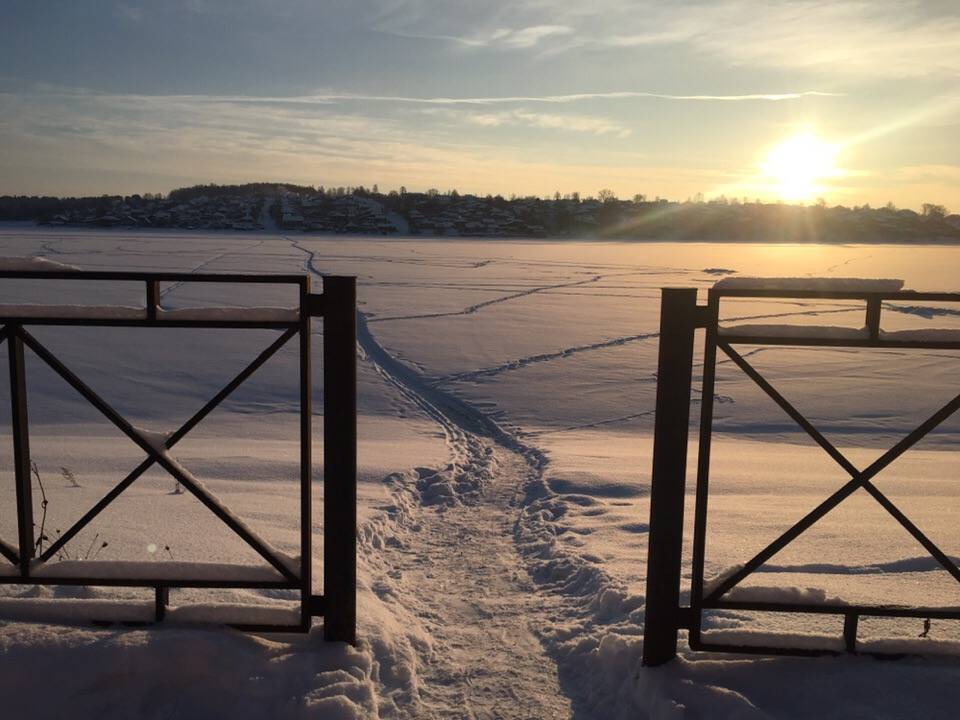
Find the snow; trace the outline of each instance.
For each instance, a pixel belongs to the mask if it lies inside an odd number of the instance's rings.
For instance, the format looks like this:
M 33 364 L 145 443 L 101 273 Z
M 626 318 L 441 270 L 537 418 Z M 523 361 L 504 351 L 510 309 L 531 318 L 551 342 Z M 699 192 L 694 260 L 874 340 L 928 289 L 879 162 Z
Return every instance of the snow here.
M 77 266 L 67 264 L 56 261 L 40 256 L 33 256 L 31 257 L 0 257 L 0 271 L 8 272 L 29 271 L 52 271 L 79 270 Z
M 117 306 L 47 305 L 0 305 L 0 317 L 4 317 L 90 319 L 110 320 L 115 319 L 146 319 L 146 312 L 144 308 Z
M 797 274 L 902 277 L 914 287 L 956 290 L 956 249 L 944 246 L 870 247 L 381 239 L 110 231 L 0 229 L 5 254 L 54 256 L 83 268 L 336 273 L 360 275 L 360 408 L 359 647 L 322 643 L 320 620 L 307 636 L 262 636 L 180 624 L 222 619 L 226 613 L 289 613 L 296 594 L 285 590 L 171 590 L 170 625 L 162 631 L 24 622 L 0 610 L 0 651 L 5 671 L 0 686 L 31 689 L 3 697 L 10 716 L 58 717 L 66 704 L 80 716 L 121 717 L 548 717 L 951 717 L 960 696 L 956 664 L 922 657 L 888 664 L 861 657 L 798 659 L 692 653 L 681 636 L 679 659 L 657 670 L 640 666 L 660 286 L 712 287 L 716 268 L 752 277 L 785 270 Z M 747 560 L 846 481 L 845 475 L 730 362 L 719 358 L 706 574 L 710 578 Z M 941 406 L 956 377 L 955 357 L 948 352 L 751 347 L 748 359 L 861 468 Z M 35 328 L 38 338 L 137 427 L 151 427 L 154 448 L 276 337 L 277 330 Z M 279 552 L 298 553 L 297 353 L 294 345 L 279 352 L 175 448 L 179 462 Z M 860 490 L 743 582 L 735 592 L 863 602 L 960 606 L 959 586 L 866 494 Z M 153 565 L 212 563 L 260 570 L 266 564 L 188 493 L 176 495 L 172 478 L 156 466 L 122 495 L 69 545 L 72 562 Z M 66 528 L 146 456 L 33 357 L 28 357 L 32 449 L 49 499 L 47 531 Z M 951 556 L 958 557 L 954 448 L 960 437 L 955 418 L 877 477 L 878 485 Z M 842 617 L 712 610 L 704 617 L 704 636 L 719 642 L 840 644 Z M 862 325 L 862 303 L 727 299 L 725 324 Z M 50 613 L 63 604 L 100 601 L 152 612 L 151 589 L 5 586 L 0 599 Z M 164 308 L 288 308 L 294 299 L 277 288 L 258 288 L 242 298 L 185 283 L 162 288 Z M 859 642 L 938 648 L 960 640 L 955 622 L 933 620 L 930 639 L 918 639 L 923 620 L 862 617 Z M 889 332 L 960 328 L 960 318 L 935 306 L 897 310 L 891 302 L 882 315 Z M 314 591 L 322 593 L 322 417 L 315 418 Z M 92 307 L 142 304 L 142 287 L 85 287 L 68 298 Z M 0 304 L 62 303 L 54 292 L 3 281 Z M 0 484 L 0 537 L 16 537 L 11 482 Z M 315 409 L 322 398 L 319 319 L 315 330 Z M 63 481 L 59 467 L 70 467 L 81 487 Z M 700 377 L 697 365 L 692 418 L 696 421 Z M 58 693 L 37 693 L 40 676 Z
M 731 601 L 752 602 L 766 602 L 788 604 L 830 605 L 844 605 L 848 604 L 843 599 L 830 596 L 821 588 L 816 588 L 788 586 L 754 586 L 747 587 L 736 586 L 723 595 L 723 599 Z
M 234 321 L 257 322 L 296 322 L 299 318 L 299 311 L 295 308 L 261 307 L 234 308 L 230 307 L 193 307 L 172 309 L 158 308 L 157 319 L 161 321 Z M 48 305 L 0 305 L 0 317 L 107 319 L 146 319 L 147 315 L 145 308 L 117 306 Z
M 921 329 L 916 329 L 892 331 L 881 331 L 879 339 L 894 342 L 960 342 L 960 329 L 954 328 L 925 328 Z
M 31 570 L 33 575 L 47 579 L 70 577 L 79 577 L 101 579 L 139 578 L 153 580 L 164 580 L 183 579 L 201 581 L 227 581 L 233 579 L 253 582 L 260 581 L 279 581 L 285 578 L 272 567 L 259 567 L 237 564 L 169 561 L 159 562 L 144 561 L 140 562 L 108 560 L 64 560 L 40 565 Z
M 242 308 L 220 307 L 193 307 L 172 309 L 160 308 L 158 314 L 158 320 L 246 321 L 253 322 L 295 322 L 299 320 L 299 310 L 295 308 L 269 307 L 246 307 Z
M 869 335 L 866 328 L 854 328 L 834 326 L 791 325 L 783 324 L 742 324 L 744 325 L 721 326 L 718 333 L 722 336 L 732 336 L 766 338 L 792 338 L 809 339 L 852 340 L 867 339 Z
M 795 649 L 820 650 L 839 652 L 844 651 L 844 642 L 842 637 L 820 635 L 809 633 L 768 633 L 745 630 L 712 630 L 702 635 L 703 642 L 715 644 L 736 645 L 759 647 L 779 647 Z
M 738 276 L 736 277 L 725 277 L 715 283 L 713 287 L 718 290 L 771 290 L 794 291 L 886 293 L 898 292 L 904 287 L 904 281 L 896 279 L 883 279 L 816 277 L 752 277 Z

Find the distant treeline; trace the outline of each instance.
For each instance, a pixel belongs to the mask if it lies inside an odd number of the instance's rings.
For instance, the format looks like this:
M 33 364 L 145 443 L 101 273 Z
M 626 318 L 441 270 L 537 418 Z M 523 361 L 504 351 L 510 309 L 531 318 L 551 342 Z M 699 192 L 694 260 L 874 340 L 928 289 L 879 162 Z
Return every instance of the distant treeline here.
M 204 184 L 175 189 L 166 195 L 154 194 L 70 198 L 13 196 L 0 197 L 0 220 L 32 221 L 60 225 L 257 229 L 264 198 L 284 198 L 270 206 L 279 226 L 309 231 L 314 223 L 326 228 L 332 215 L 346 215 L 348 220 L 359 209 L 337 204 L 350 197 L 373 201 L 405 222 L 412 234 L 555 237 L 594 237 L 677 240 L 716 240 L 810 242 L 960 242 L 960 216 L 937 204 L 925 203 L 920 213 L 889 204 L 881 208 L 829 206 L 822 200 L 811 206 L 722 197 L 705 201 L 701 195 L 680 203 L 639 194 L 624 200 L 606 188 L 593 196 L 556 193 L 550 198 L 460 194 L 457 190 L 409 192 L 404 188 L 382 194 L 377 187 L 324 187 L 262 182 L 233 185 Z
M 236 197 L 251 195 L 277 195 L 281 190 L 293 192 L 315 192 L 313 187 L 284 183 L 249 183 L 234 185 L 207 184 L 174 189 L 165 196 L 159 193 L 134 194 L 129 196 L 111 195 L 76 197 L 30 196 L 0 196 L 0 220 L 15 221 L 45 220 L 62 213 L 83 210 L 100 214 L 108 212 L 120 201 L 133 202 L 166 200 L 176 203 L 187 202 L 196 198 L 205 196 L 209 198 Z
M 174 202 L 186 202 L 201 197 L 213 198 L 246 196 L 247 195 L 275 195 L 282 191 L 301 193 L 312 193 L 316 191 L 313 187 L 286 183 L 267 183 L 261 182 L 231 185 L 206 184 L 174 189 L 168 194 L 167 199 Z

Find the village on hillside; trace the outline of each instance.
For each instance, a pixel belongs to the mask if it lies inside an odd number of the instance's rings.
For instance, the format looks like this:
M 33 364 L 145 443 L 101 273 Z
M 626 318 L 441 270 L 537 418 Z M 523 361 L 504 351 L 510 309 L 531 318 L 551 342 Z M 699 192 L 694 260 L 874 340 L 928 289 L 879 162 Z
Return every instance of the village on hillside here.
M 188 230 L 273 231 L 338 234 L 513 238 L 595 237 L 626 239 L 777 241 L 792 242 L 960 242 L 960 216 L 937 204 L 924 204 L 919 212 L 887 205 L 882 208 L 829 206 L 822 200 L 810 206 L 723 197 L 707 200 L 697 197 L 680 202 L 638 194 L 626 201 L 608 190 L 601 190 L 596 197 L 556 193 L 552 198 L 486 196 L 429 190 L 425 192 L 391 191 L 383 194 L 375 188 L 329 188 L 267 183 L 227 186 L 205 185 L 176 189 L 167 194 L 70 198 L 0 197 L 0 220 L 30 220 L 46 226 L 150 228 L 172 228 Z

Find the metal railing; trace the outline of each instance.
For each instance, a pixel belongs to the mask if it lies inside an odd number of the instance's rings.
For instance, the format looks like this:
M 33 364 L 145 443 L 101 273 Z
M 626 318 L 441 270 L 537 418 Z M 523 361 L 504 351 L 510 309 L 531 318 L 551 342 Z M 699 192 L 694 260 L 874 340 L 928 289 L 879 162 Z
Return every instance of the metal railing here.
M 324 617 L 324 639 L 356 643 L 356 295 L 354 277 L 324 277 L 322 294 L 312 294 L 309 275 L 229 274 L 196 274 L 152 272 L 43 271 L 0 271 L 0 280 L 142 282 L 146 291 L 143 310 L 110 312 L 110 308 L 75 308 L 0 306 L 0 343 L 6 342 L 8 354 L 18 538 L 15 544 L 0 539 L 0 555 L 12 564 L 11 572 L 0 574 L 2 584 L 119 586 L 155 589 L 155 621 L 164 619 L 171 588 L 283 588 L 299 591 L 299 621 L 291 624 L 233 624 L 244 629 L 260 631 L 308 631 L 314 617 Z M 277 552 L 171 457 L 168 452 L 278 351 L 296 337 L 299 347 L 299 503 L 300 555 L 296 563 Z M 280 331 L 278 337 L 162 443 L 135 427 L 29 332 L 32 325 L 170 328 L 264 329 Z M 151 467 L 162 467 L 272 567 L 272 577 L 252 576 L 237 565 L 212 578 L 198 565 L 180 576 L 159 569 L 160 563 L 141 563 L 135 575 L 48 572 L 56 563 L 47 564 L 73 538 Z M 31 470 L 25 348 L 41 359 L 148 456 L 44 550 L 35 538 Z M 298 307 L 287 312 L 219 311 L 208 314 L 167 312 L 160 307 L 160 283 L 272 284 L 295 287 Z M 312 443 L 311 318 L 323 317 L 324 512 L 323 595 L 313 594 L 312 561 Z
M 960 619 L 960 610 L 940 607 L 913 607 L 891 604 L 875 605 L 799 603 L 726 598 L 727 593 L 861 487 L 908 532 L 960 583 L 960 568 L 873 483 L 872 479 L 960 408 L 960 393 L 866 468 L 858 469 L 739 353 L 734 345 L 754 345 L 960 350 L 960 339 L 881 332 L 882 303 L 899 301 L 960 303 L 960 293 L 946 293 L 785 290 L 714 288 L 709 291 L 706 306 L 697 305 L 697 289 L 663 289 L 662 298 L 650 515 L 643 662 L 647 665 L 659 665 L 676 656 L 679 629 L 687 629 L 690 649 L 727 652 L 806 655 L 835 653 L 833 648 L 822 649 L 709 642 L 702 634 L 703 611 L 714 610 L 831 614 L 844 617 L 843 640 L 846 652 L 857 652 L 857 629 L 860 616 L 885 617 Z M 814 440 L 849 477 L 843 485 L 743 565 L 708 585 L 703 579 L 708 510 L 711 442 L 718 348 Z M 782 330 L 770 336 L 749 327 L 720 330 L 720 304 L 723 297 L 795 299 L 856 300 L 865 302 L 865 325 L 863 331 L 788 334 Z M 685 489 L 695 331 L 705 330 L 689 606 L 680 605 L 681 589 Z

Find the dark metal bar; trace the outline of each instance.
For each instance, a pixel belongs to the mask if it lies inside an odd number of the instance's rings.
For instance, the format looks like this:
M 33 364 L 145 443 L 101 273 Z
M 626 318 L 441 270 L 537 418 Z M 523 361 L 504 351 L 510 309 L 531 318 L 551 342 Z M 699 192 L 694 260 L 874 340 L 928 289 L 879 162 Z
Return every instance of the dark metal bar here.
M 159 281 L 155 280 L 148 280 L 146 283 L 146 307 L 147 319 L 155 321 L 157 318 L 159 302 L 160 302 Z
M 157 586 L 155 589 L 155 618 L 156 622 L 161 622 L 164 618 L 166 613 L 166 609 L 169 602 L 169 587 L 165 586 Z
M 253 633 L 275 634 L 276 633 L 299 633 L 306 632 L 310 629 L 305 627 L 301 623 L 285 625 L 277 624 L 234 623 L 229 623 L 228 627 L 244 632 Z
M 208 580 L 186 577 L 179 578 L 166 576 L 160 577 L 134 577 L 112 578 L 49 576 L 33 574 L 27 579 L 17 576 L 0 576 L 0 585 L 17 584 L 41 585 L 46 586 L 66 585 L 70 586 L 85 585 L 109 587 L 156 587 L 160 585 L 179 588 L 240 589 L 248 588 L 257 589 L 287 589 L 298 590 L 300 586 L 299 579 L 290 580 L 279 577 L 275 580 Z
M 772 646 L 732 644 L 728 643 L 716 643 L 707 641 L 698 643 L 696 647 L 691 646 L 694 650 L 718 653 L 726 653 L 756 655 L 789 656 L 808 657 L 835 656 L 842 655 L 839 651 L 827 648 L 820 649 L 816 648 L 796 648 Z
M 298 320 L 231 320 L 227 319 L 215 320 L 198 320 L 159 318 L 154 320 L 148 319 L 145 313 L 142 317 L 119 318 L 67 317 L 4 316 L 0 305 L 0 322 L 20 325 L 43 326 L 123 327 L 180 328 L 229 329 L 257 329 L 280 330 L 298 327 Z
M 866 338 L 822 338 L 800 337 L 778 337 L 739 335 L 724 331 L 721 335 L 724 342 L 728 344 L 768 346 L 817 347 L 869 348 L 878 349 L 916 349 L 939 350 L 960 350 L 960 341 L 938 341 L 896 340 L 888 339 L 878 340 Z
M 324 313 L 325 303 L 325 296 L 321 294 L 314 294 L 309 292 L 309 286 L 306 290 L 305 303 L 306 312 L 312 317 L 322 317 Z
M 859 618 L 858 614 L 852 612 L 846 614 L 844 618 L 843 634 L 846 651 L 850 653 L 855 653 L 857 641 L 858 623 Z
M 939 425 L 960 409 L 960 393 L 909 434 L 903 438 L 879 458 L 869 465 L 861 474 L 865 480 L 870 480 Z
M 300 569 L 301 593 L 301 624 L 310 628 L 313 616 L 311 612 L 312 582 L 312 542 L 313 534 L 312 491 L 313 472 L 312 449 L 312 427 L 313 415 L 312 404 L 313 388 L 311 346 L 311 334 L 310 289 L 309 284 L 301 289 L 300 302 L 301 323 L 298 335 L 299 347 L 299 373 L 300 405 L 299 409 L 300 435 L 300 532 L 301 536 Z
M 237 388 L 273 356 L 297 332 L 291 329 L 285 332 L 258 356 L 177 430 L 167 438 L 165 446 L 168 450 L 172 448 Z M 156 462 L 152 455 L 144 460 L 65 532 L 41 554 L 40 560 L 46 562 L 52 557 L 69 541 Z
M 686 468 L 694 340 L 697 316 L 697 289 L 663 289 L 661 297 L 660 334 L 650 512 L 643 661 L 644 665 L 660 665 L 675 657 L 679 626 L 679 595 L 681 572 Z
M 281 335 L 255 358 L 252 362 L 239 373 L 176 431 L 169 437 L 165 445 L 169 449 L 175 445 L 241 385 L 261 367 L 293 337 L 297 334 L 297 329 L 291 328 Z
M 16 492 L 19 549 L 17 555 L 19 561 L 21 577 L 29 577 L 30 563 L 35 554 L 31 467 L 29 443 L 29 427 L 27 411 L 27 395 L 23 343 L 20 334 L 20 328 L 14 327 L 8 338 L 8 356 L 10 383 L 11 415 L 14 456 L 14 469 Z
M 852 479 L 812 510 L 799 521 L 757 554 L 740 569 L 721 582 L 714 588 L 710 592 L 704 601 L 704 605 L 716 601 L 774 555 L 785 547 L 847 497 L 860 487 L 862 480 L 858 477 Z
M 176 465 L 169 456 L 153 447 L 133 426 L 25 330 L 21 330 L 24 342 L 57 373 L 62 377 L 119 429 L 170 474 L 182 484 L 199 500 L 269 563 L 284 575 L 292 579 L 296 577 L 281 559 L 276 557 L 265 544 L 248 530 L 244 524 Z
M 738 571 L 722 582 L 709 593 L 708 601 L 715 601 L 741 581 L 797 537 L 853 492 L 875 476 L 932 430 L 960 408 L 960 393 L 932 416 L 861 472 L 855 471 L 851 480 L 835 492 L 769 545 L 757 554 Z
M 140 271 L 91 271 L 87 270 L 29 271 L 17 271 L 5 270 L 0 272 L 0 279 L 43 279 L 105 281 L 133 281 L 221 283 L 282 284 L 302 285 L 306 276 L 285 274 L 203 273 Z
M 935 607 L 878 606 L 862 605 L 785 603 L 747 600 L 722 600 L 704 605 L 706 609 L 716 609 L 761 612 L 785 612 L 809 614 L 845 615 L 852 612 L 861 616 L 884 617 L 948 619 L 960 619 L 960 610 L 955 608 Z
M 692 573 L 690 603 L 693 618 L 689 628 L 690 636 L 695 643 L 698 639 L 701 631 L 702 619 L 701 605 L 703 597 L 703 578 L 705 558 L 705 546 L 709 491 L 709 478 L 715 389 L 719 298 L 711 291 L 708 295 L 707 317 L 703 319 L 706 332 L 701 387 L 701 412 L 698 436 L 698 459 L 692 559 Z
M 744 289 L 726 289 L 722 288 L 713 290 L 719 297 L 756 298 L 809 299 L 868 300 L 875 297 L 883 301 L 923 301 L 960 302 L 960 293 L 952 292 L 920 292 L 908 291 L 886 292 L 843 291 L 793 290 Z
M 0 554 L 8 560 L 11 564 L 19 565 L 19 557 L 16 548 L 2 539 L 0 539 Z
M 878 340 L 880 332 L 881 301 L 879 297 L 871 297 L 867 300 L 866 311 L 865 325 L 872 340 Z
M 325 300 L 323 357 L 324 396 L 324 594 L 327 598 L 324 625 L 324 639 L 356 644 L 356 403 L 356 279 L 352 277 L 328 277 L 323 280 Z
M 859 470 L 837 449 L 758 372 L 744 358 L 725 342 L 721 341 L 719 345 L 727 356 L 804 430 L 812 437 L 816 443 L 850 475 L 854 476 L 859 474 Z
M 960 582 L 960 568 L 927 536 L 883 493 L 870 481 L 863 481 L 863 487 L 890 514 L 927 550 L 954 579 Z

